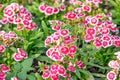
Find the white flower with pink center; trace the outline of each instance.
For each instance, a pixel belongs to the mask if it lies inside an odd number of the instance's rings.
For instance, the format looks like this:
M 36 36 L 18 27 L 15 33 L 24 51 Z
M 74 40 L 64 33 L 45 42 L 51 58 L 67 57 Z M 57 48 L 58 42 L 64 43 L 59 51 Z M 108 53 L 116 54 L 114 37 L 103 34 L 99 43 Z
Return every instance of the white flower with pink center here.
M 20 79 L 16 77 L 12 77 L 11 80 L 18 80 Z
M 114 40 L 114 46 L 119 47 L 120 47 L 120 39 L 116 40 Z
M 85 40 L 86 42 L 90 42 L 90 41 L 94 40 L 95 36 L 94 38 L 94 35 L 92 35 L 86 34 L 85 36 Z
M 54 8 L 49 6 L 45 9 L 45 14 L 48 15 L 52 15 L 54 12 Z
M 51 72 L 47 71 L 43 73 L 42 77 L 45 79 L 49 78 L 50 77 L 50 73 Z
M 91 35 L 95 35 L 96 33 L 96 29 L 94 28 L 87 28 L 86 33 Z
M 0 65 L 1 71 L 5 73 L 10 71 L 10 68 L 7 66 L 3 64 L 4 65 Z
M 47 5 L 45 4 L 43 4 L 39 6 L 39 10 L 42 12 L 45 12 L 45 10 L 47 7 Z
M 117 70 L 119 70 L 119 63 L 115 60 L 111 60 L 113 61 L 110 61 L 108 65 L 110 65 L 108 66 Z
M 82 6 L 83 11 L 91 12 L 91 7 L 89 6 L 83 5 L 85 6 Z
M 60 33 L 61 36 L 64 37 L 68 36 L 69 32 L 68 30 L 61 30 Z
M 96 17 L 92 17 L 90 20 L 90 24 L 93 25 L 97 25 L 99 21 L 98 20 Z
M 69 65 L 67 69 L 67 70 L 75 73 L 76 72 L 75 65 L 74 65 L 71 63 L 69 63 Z
M 24 57 L 20 55 L 22 54 L 16 53 L 13 55 L 14 60 L 17 61 L 21 61 L 23 58 Z
M 113 71 L 111 71 L 107 73 L 107 79 L 110 80 L 116 80 L 117 77 L 115 72 Z
M 61 5 L 60 8 L 61 11 L 65 11 L 66 9 L 65 5 Z
M 58 74 L 63 76 L 65 73 L 66 75 L 66 71 L 64 67 L 63 66 L 59 66 L 58 73 Z
M 102 46 L 102 42 L 100 40 L 96 40 L 92 43 L 97 47 L 95 48 L 101 48 Z
M 17 49 L 19 54 L 22 54 L 20 55 L 24 58 L 28 58 L 28 54 L 23 50 L 20 48 Z

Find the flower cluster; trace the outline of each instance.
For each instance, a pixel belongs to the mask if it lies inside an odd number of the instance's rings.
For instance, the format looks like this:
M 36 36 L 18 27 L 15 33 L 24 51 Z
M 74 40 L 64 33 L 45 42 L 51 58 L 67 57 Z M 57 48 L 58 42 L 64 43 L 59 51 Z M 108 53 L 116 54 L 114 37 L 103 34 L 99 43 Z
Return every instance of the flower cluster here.
M 116 55 L 117 59 L 115 60 L 111 60 L 108 65 L 109 65 L 110 68 L 112 68 L 112 71 L 108 72 L 107 75 L 107 79 L 110 80 L 115 80 L 116 79 L 119 72 L 120 60 L 120 52 L 115 52 L 117 53 L 113 53 Z
M 4 9 L 4 16 L 2 20 L 0 21 L 3 25 L 4 24 L 10 23 L 17 24 L 17 30 L 23 30 L 21 29 L 26 28 L 26 30 L 32 30 L 38 27 L 33 23 L 32 22 L 32 16 L 30 12 L 25 8 L 24 7 L 17 4 L 18 3 L 13 3 L 9 5 Z
M 90 25 L 95 25 L 95 27 L 90 28 L 92 27 L 87 27 L 85 38 L 86 43 L 87 42 L 94 41 L 93 44 L 98 48 L 104 47 L 104 48 L 108 47 L 112 45 L 116 45 L 114 46 L 119 47 L 120 45 L 120 37 L 119 36 L 115 36 L 111 34 L 116 32 L 117 34 L 118 30 L 115 24 L 110 21 L 100 22 L 99 24 L 97 21 L 97 17 L 94 21 L 96 20 L 97 24 L 93 24 L 91 20 L 91 22 L 92 24 Z
M 59 13 L 60 11 L 64 11 L 66 9 L 65 5 L 61 5 L 60 7 L 54 7 L 48 6 L 48 5 L 44 3 L 45 4 L 41 4 L 39 7 L 40 12 L 45 13 L 45 15 L 51 15 Z
M 28 58 L 28 54 L 23 50 L 20 48 L 17 49 L 18 52 L 13 55 L 15 61 L 21 61 L 24 57 L 24 59 Z
M 59 80 L 59 78 L 58 74 L 64 77 L 68 77 L 68 80 L 70 79 L 72 80 L 72 78 L 70 78 L 70 74 L 67 73 L 71 72 L 75 73 L 76 71 L 76 67 L 83 69 L 86 68 L 85 64 L 81 61 L 77 61 L 73 63 L 71 61 L 67 61 L 70 57 L 70 59 L 74 59 L 75 53 L 77 52 L 77 48 L 75 44 L 74 44 L 78 38 L 77 36 L 73 36 L 69 35 L 69 31 L 66 29 L 61 29 L 61 25 L 62 27 L 64 23 L 60 21 L 59 21 L 54 20 L 50 21 L 51 26 L 52 24 L 52 29 L 56 31 L 57 32 L 55 32 L 51 35 L 47 37 L 45 41 L 45 45 L 47 48 L 47 46 L 51 47 L 47 50 L 46 55 L 53 60 L 57 62 L 61 62 L 61 64 L 66 64 L 68 65 L 67 68 L 65 68 L 58 63 L 59 64 L 52 65 L 50 70 L 48 70 L 49 68 L 48 66 L 43 69 L 47 70 L 48 71 L 44 71 L 43 76 L 44 80 L 45 79 L 50 77 L 52 80 Z M 58 68 L 54 70 L 51 68 L 56 68 L 54 67 Z
M 94 4 L 97 8 L 99 5 L 98 4 L 103 2 L 103 0 L 86 0 L 86 3 L 89 4 Z M 79 4 L 80 5 L 84 3 L 78 0 L 69 0 L 69 3 L 74 5 Z
M 4 64 L 0 64 L 0 80 L 5 80 L 6 74 L 6 73 L 10 71 L 10 68 Z
M 69 34 L 69 31 L 67 30 L 60 30 L 56 32 L 50 36 L 49 35 L 45 41 L 45 45 L 48 46 L 50 44 L 55 43 L 56 44 L 54 47 L 54 45 L 50 48 L 49 48 L 47 52 L 46 51 L 47 56 L 56 61 L 62 61 L 63 60 L 63 56 L 66 55 L 72 58 L 73 58 L 76 52 L 77 48 L 75 45 L 72 45 L 75 41 L 72 35 L 71 37 Z
M 60 65 L 56 64 L 52 65 L 51 64 L 50 71 L 49 68 L 45 70 L 42 76 L 45 80 L 46 79 L 50 77 L 52 80 L 59 80 L 59 75 L 64 76 L 66 73 L 66 71 L 64 67 Z
M 44 66 L 44 71 L 42 76 L 44 79 L 51 78 L 51 80 L 59 80 L 59 76 L 66 77 L 69 79 L 67 80 L 71 79 L 72 80 L 71 75 L 70 73 L 69 75 L 69 71 L 73 72 L 74 74 L 76 71 L 75 65 L 76 67 L 76 65 L 80 68 L 84 69 L 85 67 L 85 65 L 81 62 L 83 61 L 80 61 L 76 62 L 76 64 L 73 64 L 70 62 L 69 61 L 67 69 L 66 71 L 65 67 L 59 64 L 55 64 L 51 65 L 50 69 L 49 66 Z
M 72 20 L 77 21 L 78 19 L 79 24 L 80 22 L 82 26 L 86 26 L 82 28 L 86 28 L 86 35 L 84 37 L 86 42 L 94 41 L 93 42 L 93 43 L 97 48 L 101 48 L 102 47 L 106 48 L 112 45 L 117 46 L 115 47 L 119 47 L 120 45 L 120 37 L 118 36 L 111 35 L 116 33 L 118 33 L 118 29 L 114 23 L 109 20 L 109 17 L 110 19 L 112 14 L 110 13 L 107 15 L 106 15 L 102 13 L 92 15 L 91 16 L 90 11 L 91 13 L 94 12 L 91 7 L 94 5 L 91 6 L 92 2 L 93 3 L 97 5 L 99 4 L 97 3 L 102 3 L 102 0 L 86 0 L 87 3 L 85 4 L 76 0 L 70 0 L 74 3 L 75 2 L 80 2 L 77 4 L 76 5 L 80 4 L 78 5 L 81 7 L 76 8 L 72 11 L 68 12 L 69 13 L 65 14 L 65 18 L 69 20 L 69 19 Z
M 8 33 L 4 31 L 0 31 L 0 40 L 7 46 L 13 45 L 14 41 L 17 39 L 18 39 L 18 37 L 14 32 L 10 31 Z

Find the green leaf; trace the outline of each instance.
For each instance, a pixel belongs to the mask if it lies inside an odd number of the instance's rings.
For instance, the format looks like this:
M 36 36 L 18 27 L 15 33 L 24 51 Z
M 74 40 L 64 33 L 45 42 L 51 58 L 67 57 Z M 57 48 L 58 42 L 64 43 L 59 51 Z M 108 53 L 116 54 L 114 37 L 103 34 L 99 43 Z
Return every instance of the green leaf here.
M 80 80 L 81 76 L 79 70 L 76 70 L 76 73 L 75 73 Z
M 18 73 L 18 78 L 21 80 L 26 80 L 27 75 L 26 72 L 27 71 L 22 71 Z
M 87 63 L 87 65 L 93 66 L 103 69 L 110 69 L 108 67 L 104 67 L 93 63 L 88 62 L 90 63 Z
M 78 80 L 76 76 L 74 74 L 72 77 L 73 80 Z
M 42 27 L 46 37 L 47 35 L 48 37 L 48 29 L 46 24 L 43 20 L 42 22 Z
M 46 61 L 50 63 L 54 62 L 48 57 L 46 56 L 40 56 L 36 59 L 42 61 Z
M 79 71 L 83 73 L 86 77 L 85 76 L 86 80 L 95 80 L 93 76 L 90 72 L 85 70 L 79 69 Z
M 15 62 L 17 63 L 14 65 L 15 70 L 20 70 L 22 67 L 20 63 L 19 62 Z
M 106 77 L 106 75 L 98 73 L 92 73 L 94 76 L 99 77 Z
M 33 59 L 31 58 L 27 58 L 29 59 L 24 60 L 22 63 L 23 68 L 27 68 L 31 67 L 32 63 L 33 63 Z
M 28 80 L 36 80 L 35 76 L 34 76 L 30 74 L 31 75 L 27 75 Z
M 43 80 L 43 79 L 40 75 L 39 73 L 35 73 L 35 75 L 37 79 L 38 80 Z

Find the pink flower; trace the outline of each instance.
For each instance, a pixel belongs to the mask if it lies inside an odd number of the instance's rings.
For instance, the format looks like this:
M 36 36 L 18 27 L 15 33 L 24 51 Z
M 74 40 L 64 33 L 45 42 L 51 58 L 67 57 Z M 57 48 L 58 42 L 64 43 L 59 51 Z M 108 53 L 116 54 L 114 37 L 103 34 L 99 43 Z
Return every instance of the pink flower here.
M 45 46 L 46 46 L 51 43 L 52 43 L 52 37 L 50 36 L 49 35 L 45 41 Z
M 7 34 L 9 34 L 9 38 L 17 38 L 17 35 L 13 32 L 11 31 Z
M 45 10 L 45 14 L 48 15 L 52 15 L 54 13 L 54 9 L 55 8 L 51 7 L 48 6 Z
M 57 31 L 61 29 L 61 28 L 58 24 L 57 26 L 53 26 L 52 28 L 53 30 L 57 30 Z
M 50 57 L 51 57 L 52 52 L 53 54 L 54 48 L 49 48 L 46 53 L 47 56 Z
M 10 9 L 6 9 L 4 12 L 4 15 L 9 17 L 14 15 L 14 11 Z
M 60 35 L 64 37 L 68 36 L 69 32 L 68 30 L 61 30 L 60 33 Z
M 73 20 L 76 19 L 77 16 L 76 13 L 75 13 L 71 11 L 71 12 L 68 13 L 64 16 L 68 19 L 69 19 Z
M 116 80 L 117 77 L 115 72 L 113 71 L 111 71 L 107 73 L 107 79 L 110 80 Z
M 69 53 L 69 48 L 67 46 L 63 46 L 65 47 L 62 47 L 60 51 L 61 51 L 61 53 L 66 55 L 67 54 Z
M 60 8 L 61 11 L 65 11 L 66 8 L 65 5 L 61 5 Z
M 81 14 L 77 14 L 77 18 L 84 17 L 86 15 L 83 13 L 79 13 Z
M 0 78 L 5 78 L 6 76 L 6 74 L 4 72 L 0 72 Z
M 50 73 L 51 72 L 47 71 L 43 73 L 42 77 L 45 79 L 49 78 L 50 77 Z
M 28 58 L 28 54 L 23 50 L 20 48 L 17 49 L 19 54 L 24 58 Z
M 62 61 L 63 60 L 63 56 L 58 52 L 56 52 L 54 51 L 51 55 L 51 57 L 49 57 L 55 61 Z
M 52 75 L 51 78 L 53 80 L 59 80 L 59 76 L 57 75 Z
M 118 40 L 114 40 L 114 44 L 116 47 L 120 47 L 120 39 Z
M 119 70 L 119 63 L 117 61 L 113 60 L 111 61 L 110 61 L 108 65 L 110 65 L 108 66 L 117 70 Z
M 3 64 L 3 65 L 0 66 L 0 67 L 3 73 L 4 72 L 5 73 L 10 71 L 10 68 Z
M 92 28 L 87 28 L 86 33 L 91 35 L 95 35 L 96 33 L 96 29 Z
M 107 28 L 102 28 L 101 30 L 100 28 L 100 33 L 103 34 L 109 34 L 109 29 Z
M 85 6 L 82 7 L 83 11 L 91 12 L 91 10 L 90 6 L 83 5 Z
M 0 31 L 0 36 L 2 36 L 7 32 L 4 31 Z
M 16 53 L 13 55 L 14 60 L 17 61 L 21 61 L 23 58 L 24 57 L 20 55 L 22 54 Z
M 51 70 L 58 70 L 59 66 L 58 64 L 55 64 L 51 66 Z
M 59 66 L 58 73 L 58 74 L 63 76 L 66 72 L 65 68 L 63 66 Z
M 69 49 L 70 53 L 71 54 L 72 54 L 76 53 L 77 49 L 77 47 L 73 45 L 72 47 L 71 45 Z
M 49 66 L 45 65 L 47 66 L 44 66 L 44 70 L 47 71 L 49 70 Z
M 16 77 L 12 77 L 11 80 L 18 80 L 20 79 Z
M 8 20 L 7 22 L 7 18 L 3 18 L 0 22 L 3 24 L 7 24 Z
M 98 19 L 96 17 L 92 17 L 90 20 L 90 24 L 93 25 L 97 25 L 98 23 Z
M 109 35 L 103 35 L 102 40 L 106 41 L 110 41 L 111 40 L 111 36 Z
M 39 6 L 39 10 L 42 12 L 45 12 L 45 10 L 47 7 L 47 5 L 45 4 L 43 4 Z
M 2 4 L 0 4 L 0 9 L 3 8 L 4 5 Z
M 82 61 L 78 61 L 77 63 L 76 61 L 76 64 L 78 67 L 83 69 L 87 67 L 85 65 Z
M 67 80 L 74 80 L 72 78 L 68 78 Z
M 55 14 L 59 13 L 59 9 L 58 8 L 54 8 L 54 14 Z
M 102 42 L 100 40 L 96 40 L 92 43 L 98 48 L 100 48 L 102 46 Z
M 0 45 L 0 52 L 4 52 L 5 51 L 5 47 L 2 45 Z
M 108 48 L 106 47 L 110 46 L 108 41 L 102 41 L 102 45 L 104 48 Z
M 86 34 L 85 37 L 85 41 L 87 42 L 91 42 L 89 41 L 94 40 L 94 36 L 92 35 Z
M 76 71 L 75 66 L 73 64 L 69 64 L 68 68 L 67 69 L 67 70 L 75 73 Z
M 28 26 L 30 24 L 28 20 L 23 20 L 23 24 L 26 26 Z

